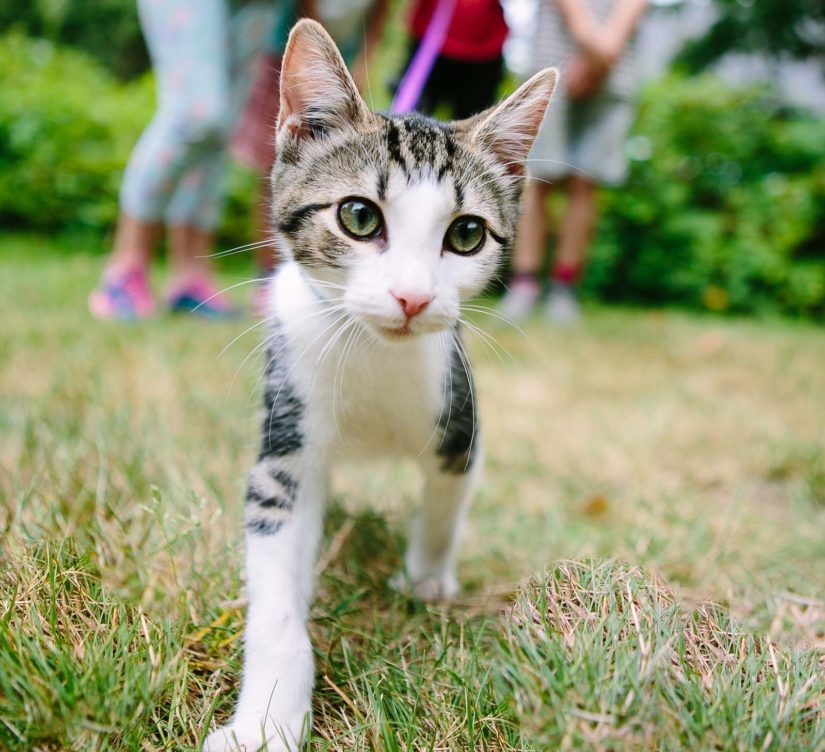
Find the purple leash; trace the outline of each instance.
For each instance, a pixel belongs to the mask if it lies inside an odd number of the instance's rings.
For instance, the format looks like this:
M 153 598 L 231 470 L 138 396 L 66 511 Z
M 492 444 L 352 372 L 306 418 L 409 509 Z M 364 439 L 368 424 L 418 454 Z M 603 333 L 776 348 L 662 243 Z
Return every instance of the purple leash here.
M 391 113 L 398 114 L 412 111 L 417 104 L 431 72 L 436 59 L 441 49 L 451 21 L 457 0 L 439 0 L 432 15 L 424 36 L 410 64 L 401 81 L 391 106 Z

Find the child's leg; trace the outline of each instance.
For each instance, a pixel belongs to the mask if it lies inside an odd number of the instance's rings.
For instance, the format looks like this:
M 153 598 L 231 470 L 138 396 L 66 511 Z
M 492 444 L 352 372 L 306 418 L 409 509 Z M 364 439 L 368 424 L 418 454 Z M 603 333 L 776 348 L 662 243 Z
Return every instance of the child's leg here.
M 579 305 L 575 293 L 575 286 L 580 277 L 585 265 L 597 218 L 597 185 L 592 179 L 579 175 L 572 175 L 569 181 L 569 198 L 559 235 L 559 240 L 552 270 L 552 284 L 546 307 L 546 313 L 553 322 L 562 325 L 570 325 L 576 323 L 580 317 Z
M 525 177 L 526 182 L 523 195 L 523 208 L 518 227 L 516 244 L 514 249 L 512 263 L 514 276 L 536 275 L 540 272 L 544 258 L 548 232 L 546 201 L 552 186 L 547 182 Z
M 566 178 L 569 173 L 569 158 L 567 153 L 568 131 L 567 120 L 568 106 L 563 92 L 556 92 L 549 105 L 540 129 L 525 165 L 522 209 L 512 261 L 513 276 L 509 285 L 509 291 L 501 303 L 501 309 L 504 314 L 516 320 L 529 314 L 541 295 L 541 284 L 539 274 L 543 266 L 547 247 L 548 229 L 546 201 L 555 183 Z
M 224 191 L 224 180 L 226 168 L 226 152 L 224 143 L 206 143 L 192 150 L 187 169 L 180 177 L 165 210 L 165 222 L 171 229 L 170 259 L 171 271 L 170 287 L 177 290 L 211 278 L 212 266 L 209 255 L 212 250 L 214 231 L 220 220 Z M 235 124 L 249 90 L 253 64 L 272 21 L 272 7 L 267 3 L 252 3 L 245 6 L 230 20 L 225 20 L 224 39 L 220 49 L 224 54 L 199 60 L 199 71 L 209 79 L 202 86 L 224 102 L 221 123 L 227 132 Z
M 159 239 L 162 227 L 160 222 L 140 220 L 122 212 L 118 218 L 114 241 L 113 250 L 107 263 L 107 274 L 120 276 L 134 269 L 145 269 L 148 265 L 153 251 Z
M 549 183 L 525 176 L 526 183 L 523 194 L 522 214 L 519 220 L 516 242 L 513 252 L 512 263 L 513 274 L 510 280 L 508 292 L 503 299 L 500 307 L 503 314 L 511 319 L 520 319 L 529 314 L 541 295 L 541 286 L 539 275 L 544 259 L 548 230 L 546 200 L 551 188 Z
M 582 175 L 572 175 L 569 180 L 569 199 L 565 214 L 561 225 L 553 272 L 554 279 L 562 283 L 571 284 L 575 282 L 585 265 L 597 218 L 597 184 L 591 179 Z
M 139 0 L 140 16 L 158 82 L 158 108 L 152 121 L 143 133 L 130 158 L 121 189 L 121 209 L 130 217 L 146 222 L 156 222 L 163 219 L 168 205 L 182 175 L 209 154 L 223 148 L 229 122 L 229 70 L 228 15 L 224 0 L 172 0 L 162 3 Z
M 130 157 L 121 186 L 120 201 L 121 210 L 114 246 L 101 282 L 88 299 L 94 315 L 105 318 L 131 318 L 149 315 L 154 306 L 146 272 L 149 259 L 154 249 L 167 206 L 182 174 L 200 159 L 200 155 L 222 149 L 225 139 L 229 98 L 228 15 L 224 0 L 138 0 L 141 24 L 149 49 L 158 84 L 158 107 L 153 119 L 141 136 Z
M 170 225 L 168 233 L 168 256 L 170 271 L 168 286 L 170 290 L 175 290 L 210 277 L 212 273 L 212 266 L 209 257 L 213 249 L 214 232 L 210 230 L 204 230 L 192 225 Z

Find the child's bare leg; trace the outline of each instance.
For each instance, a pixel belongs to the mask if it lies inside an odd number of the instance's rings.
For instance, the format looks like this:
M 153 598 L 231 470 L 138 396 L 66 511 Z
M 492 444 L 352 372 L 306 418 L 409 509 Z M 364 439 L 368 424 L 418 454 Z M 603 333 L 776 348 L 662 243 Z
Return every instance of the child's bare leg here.
M 510 318 L 517 319 L 526 316 L 534 306 L 541 292 L 538 276 L 544 257 L 548 231 L 548 226 L 545 203 L 551 188 L 549 183 L 529 179 L 523 194 L 523 208 L 518 227 L 516 243 L 513 254 L 513 276 L 510 283 L 510 288 L 501 305 L 502 312 Z
M 554 265 L 555 269 L 572 268 L 580 271 L 585 264 L 597 219 L 597 184 L 589 178 L 576 175 L 569 178 L 569 202 L 561 225 L 558 245 Z
M 591 179 L 577 175 L 569 179 L 569 200 L 560 230 L 559 240 L 552 270 L 552 286 L 547 305 L 547 316 L 557 324 L 566 325 L 575 323 L 580 317 L 579 308 L 574 289 L 586 262 L 596 223 L 598 209 L 597 204 L 597 185 Z

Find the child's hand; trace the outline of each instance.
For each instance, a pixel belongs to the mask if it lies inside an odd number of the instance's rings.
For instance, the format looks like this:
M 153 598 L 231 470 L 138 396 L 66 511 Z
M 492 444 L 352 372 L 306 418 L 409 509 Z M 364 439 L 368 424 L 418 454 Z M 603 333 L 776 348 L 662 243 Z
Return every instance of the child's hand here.
M 595 64 L 609 70 L 614 66 L 621 56 L 624 50 L 624 41 L 621 36 L 608 29 L 601 29 L 583 41 L 582 48 L 583 53 L 594 60 Z
M 588 55 L 579 52 L 571 61 L 567 68 L 565 77 L 568 95 L 573 99 L 584 98 L 593 94 L 601 85 L 609 69 L 595 61 Z

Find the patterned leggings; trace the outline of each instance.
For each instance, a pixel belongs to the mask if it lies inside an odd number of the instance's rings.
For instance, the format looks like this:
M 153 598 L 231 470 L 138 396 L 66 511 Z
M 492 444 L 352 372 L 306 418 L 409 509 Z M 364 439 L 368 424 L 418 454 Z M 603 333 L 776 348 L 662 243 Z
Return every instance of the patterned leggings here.
M 158 104 L 154 117 L 142 134 L 130 157 L 121 186 L 120 203 L 122 211 L 137 219 L 150 222 L 163 221 L 169 225 L 189 225 L 205 230 L 213 230 L 219 219 L 222 200 L 226 142 L 247 90 L 252 61 L 267 35 L 272 21 L 272 3 L 249 3 L 232 19 L 225 0 L 138 0 L 138 12 L 157 80 Z

